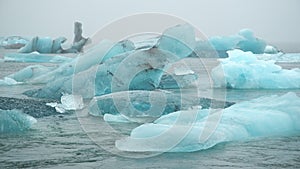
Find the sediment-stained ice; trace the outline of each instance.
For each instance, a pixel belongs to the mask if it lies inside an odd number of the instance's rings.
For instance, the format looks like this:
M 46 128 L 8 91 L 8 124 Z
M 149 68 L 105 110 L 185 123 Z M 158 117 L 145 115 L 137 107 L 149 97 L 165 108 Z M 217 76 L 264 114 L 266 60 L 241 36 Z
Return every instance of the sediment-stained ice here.
M 89 105 L 89 113 L 94 116 L 102 116 L 106 114 L 120 115 L 128 120 L 132 122 L 137 122 L 141 123 L 153 121 L 163 115 L 173 112 L 181 110 L 187 110 L 192 109 L 196 106 L 199 106 L 204 109 L 213 108 L 223 108 L 231 106 L 234 103 L 212 100 L 214 99 L 193 97 L 189 95 L 184 95 L 184 94 L 161 90 L 148 91 L 144 90 L 135 90 L 131 91 L 114 92 L 110 94 L 94 97 L 91 101 Z
M 129 121 L 142 123 L 143 122 L 152 121 L 156 119 L 162 115 L 179 110 L 186 105 L 181 106 L 181 102 L 180 95 L 176 95 L 173 93 L 159 90 L 159 91 L 134 90 L 136 91 L 129 91 L 117 92 L 101 96 L 95 97 L 93 99 L 90 103 L 89 108 L 89 114 L 96 116 L 101 116 L 107 114 L 111 114 L 116 115 L 120 114 Z M 186 103 L 192 106 L 197 104 L 197 100 L 191 100 L 191 102 Z
M 0 108 L 0 133 L 8 133 L 21 132 L 26 130 L 30 128 L 33 124 L 37 122 L 38 121 L 34 118 L 26 114 L 19 110 L 1 110 Z
M 295 68 L 290 70 L 281 68 L 281 66 L 275 64 L 275 61 L 269 60 L 271 61 L 258 60 L 256 56 L 250 52 L 244 52 L 240 50 L 233 50 L 228 52 L 229 58 L 222 59 L 220 64 L 212 70 L 212 77 L 214 82 L 214 86 L 217 87 L 235 88 L 242 89 L 260 88 L 269 89 L 281 89 L 296 88 L 300 88 L 300 68 Z
M 239 103 L 225 109 L 210 110 L 206 109 L 199 110 L 198 112 L 186 111 L 175 112 L 161 117 L 152 123 L 146 123 L 134 129 L 131 133 L 130 137 L 125 138 L 116 141 L 116 147 L 123 151 L 146 152 L 146 151 L 163 152 L 191 152 L 210 148 L 220 143 L 232 141 L 241 141 L 250 140 L 254 138 L 263 137 L 285 136 L 292 135 L 299 135 L 300 127 L 300 98 L 294 93 L 288 93 L 281 96 L 276 95 L 270 96 L 266 96 L 256 99 Z

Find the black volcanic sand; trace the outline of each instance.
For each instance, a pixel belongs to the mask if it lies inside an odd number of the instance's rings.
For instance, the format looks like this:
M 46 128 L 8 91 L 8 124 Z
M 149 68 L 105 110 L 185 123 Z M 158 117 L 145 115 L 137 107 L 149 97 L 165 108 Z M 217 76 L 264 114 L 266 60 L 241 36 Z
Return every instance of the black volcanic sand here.
M 46 105 L 46 103 L 53 102 L 55 102 L 55 100 L 41 100 L 25 99 L 21 99 L 4 97 L 0 97 L 0 109 L 5 110 L 10 110 L 15 109 L 22 110 L 23 112 L 36 118 L 53 115 L 60 114 L 56 112 L 55 108 Z M 206 98 L 200 98 L 200 104 L 198 104 L 202 106 L 202 109 L 215 108 L 213 109 L 220 108 L 226 108 L 236 103 L 231 102 L 227 102 Z
M 21 110 L 25 113 L 33 117 L 38 118 L 42 117 L 47 116 L 58 114 L 54 108 L 46 105 L 46 103 L 53 102 L 53 100 L 41 100 L 25 99 L 21 99 L 4 97 L 0 97 L 0 109 L 5 110 L 9 110 L 16 109 Z

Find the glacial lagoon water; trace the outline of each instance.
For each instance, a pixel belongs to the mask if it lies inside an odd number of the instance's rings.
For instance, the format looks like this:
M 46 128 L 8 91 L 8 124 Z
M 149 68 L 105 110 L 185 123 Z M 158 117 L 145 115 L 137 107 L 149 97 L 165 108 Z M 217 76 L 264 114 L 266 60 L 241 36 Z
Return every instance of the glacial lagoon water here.
M 112 154 L 96 144 L 83 130 L 75 112 L 71 112 L 64 114 L 56 114 L 37 118 L 38 122 L 29 131 L 15 134 L 0 134 L 0 168 L 299 168 L 300 164 L 300 135 L 261 138 L 254 139 L 247 141 L 238 141 L 219 144 L 209 149 L 190 153 L 164 153 L 150 158 L 132 159 Z M 268 96 L 276 94 L 281 95 L 291 91 L 300 96 L 300 89 L 282 89 L 278 90 L 262 89 L 250 89 L 246 90 L 240 89 L 213 89 L 214 95 L 217 99 L 222 99 L 225 93 L 227 101 L 236 102 L 245 101 L 263 96 Z M 0 96 L 13 98 L 26 99 L 28 98 L 20 93 L 29 89 L 42 87 L 39 85 L 20 85 L 16 86 L 0 86 Z M 0 78 L 17 71 L 29 65 L 33 65 L 34 63 L 0 62 Z M 107 143 L 108 148 L 116 140 L 112 140 L 110 131 L 100 129 L 105 123 L 101 117 L 93 117 L 92 120 L 97 122 L 100 126 L 97 134 L 101 135 L 100 139 L 103 143 Z M 137 127 L 139 124 L 131 123 L 112 124 L 114 129 L 126 134 L 130 133 L 131 129 Z M 288 69 L 300 67 L 300 62 L 282 62 L 278 63 L 284 68 Z M 214 59 L 203 59 L 207 69 L 212 69 L 219 63 Z M 211 96 L 212 88 L 201 88 L 200 94 L 207 97 Z M 58 63 L 46 63 L 47 66 L 56 66 Z M 197 65 L 191 57 L 191 64 Z M 3 51 L 0 55 L 1 57 L 8 51 Z

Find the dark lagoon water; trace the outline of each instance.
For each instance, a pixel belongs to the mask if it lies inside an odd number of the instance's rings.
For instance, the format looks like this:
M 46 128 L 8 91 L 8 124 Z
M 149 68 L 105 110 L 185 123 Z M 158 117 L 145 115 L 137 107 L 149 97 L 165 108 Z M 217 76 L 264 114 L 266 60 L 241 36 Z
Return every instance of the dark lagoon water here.
M 82 128 L 81 124 L 78 120 L 78 113 L 74 112 L 69 112 L 65 114 L 58 114 L 37 118 L 38 122 L 34 125 L 32 129 L 24 133 L 0 135 L 0 168 L 147 168 L 151 169 L 158 168 L 249 168 L 300 168 L 300 136 L 292 136 L 261 138 L 240 142 L 233 142 L 223 143 L 206 150 L 189 153 L 164 153 L 148 158 L 128 158 L 113 154 L 96 144 Z M 212 97 L 219 99 L 223 99 L 225 94 L 227 101 L 238 102 L 275 94 L 283 94 L 293 90 L 300 97 L 300 89 L 286 90 L 236 90 L 212 89 L 202 81 L 203 87 L 198 89 L 201 96 Z M 21 93 L 29 89 L 42 87 L 41 86 L 21 85 L 13 87 L 0 86 L 0 97 L 29 99 Z M 114 141 L 109 130 L 104 130 L 100 126 L 105 124 L 102 118 L 86 116 L 85 118 L 93 118 L 92 120 L 99 122 L 99 126 L 97 133 L 103 144 L 107 144 L 106 148 L 113 145 Z M 0 64 L 0 78 L 17 71 L 34 63 L 22 63 L 6 62 Z M 112 124 L 113 128 L 126 134 L 130 133 L 130 129 L 134 128 L 138 124 Z M 218 64 L 215 59 L 204 59 L 207 70 L 212 68 Z M 300 62 L 286 63 L 278 63 L 287 69 L 300 67 Z M 191 60 L 191 67 L 197 68 L 197 63 Z M 51 64 L 47 63 L 46 66 L 56 66 L 56 64 Z M 7 51 L 2 50 L 0 56 Z

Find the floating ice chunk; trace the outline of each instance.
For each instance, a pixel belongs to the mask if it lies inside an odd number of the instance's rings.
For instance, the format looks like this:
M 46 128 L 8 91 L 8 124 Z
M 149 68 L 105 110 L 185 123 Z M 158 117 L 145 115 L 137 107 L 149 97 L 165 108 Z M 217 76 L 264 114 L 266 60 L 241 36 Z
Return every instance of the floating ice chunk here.
M 168 51 L 180 58 L 182 58 L 186 57 L 192 53 L 196 45 L 195 34 L 194 29 L 191 25 L 187 24 L 181 24 L 183 25 L 179 25 L 172 27 L 171 27 L 164 31 L 163 35 L 162 35 L 158 41 L 157 47 L 160 49 Z
M 209 38 L 209 41 L 214 48 L 218 51 L 224 51 L 231 50 L 236 48 L 238 43 L 244 39 L 240 36 L 236 35 L 232 35 L 230 36 L 216 36 Z
M 130 121 L 126 118 L 121 115 L 115 115 L 109 114 L 105 114 L 103 117 L 104 121 L 109 122 L 125 123 L 129 123 Z
M 162 91 L 144 91 L 137 90 L 133 91 L 129 91 L 117 92 L 101 96 L 95 97 L 93 99 L 90 103 L 89 108 L 89 114 L 96 116 L 101 116 L 105 114 L 120 114 L 124 117 L 130 121 L 135 122 L 144 123 L 142 122 L 152 121 L 156 119 L 162 115 L 165 114 L 176 111 L 185 106 L 191 105 L 195 105 L 198 103 L 188 102 L 183 102 L 187 104 L 181 107 L 181 103 L 180 96 L 170 92 Z
M 18 36 L 9 36 L 11 37 L 7 37 L 0 40 L 0 46 L 5 48 L 6 49 L 18 49 L 24 46 L 28 43 L 28 40 L 25 38 Z
M 264 53 L 273 54 L 279 53 L 278 52 L 278 51 L 274 46 L 268 45 L 267 45 L 264 50 Z
M 40 54 L 37 52 L 33 52 L 28 54 L 20 53 L 11 53 L 5 54 L 4 59 L 6 61 L 23 62 L 44 62 L 57 63 L 70 61 L 73 59 L 67 57 L 56 55 L 57 56 L 50 55 Z
M 19 50 L 20 53 L 30 53 L 36 51 L 40 53 L 62 53 L 62 51 L 61 44 L 65 42 L 66 40 L 66 38 L 62 37 L 52 40 L 51 38 L 47 37 L 42 38 L 38 37 L 34 37 L 32 40 Z
M 196 114 L 190 111 L 182 111 L 169 114 L 157 119 L 154 123 L 144 124 L 134 129 L 129 137 L 116 141 L 116 147 L 121 150 L 126 151 L 145 152 L 143 151 L 174 152 L 189 152 L 208 149 L 220 143 L 231 141 L 239 141 L 248 140 L 259 137 L 282 136 L 299 134 L 300 126 L 300 99 L 295 93 L 288 93 L 279 97 L 278 95 L 264 97 L 239 103 L 223 110 L 199 110 Z
M 251 30 L 247 29 L 242 29 L 244 30 L 240 30 L 238 34 L 229 36 L 216 36 L 210 37 L 208 41 L 210 43 L 206 43 L 206 41 L 200 40 L 202 41 L 197 41 L 197 44 L 195 49 L 198 51 L 209 51 L 213 50 L 211 48 L 215 49 L 219 55 L 219 57 L 227 57 L 226 51 L 235 49 L 239 49 L 245 51 L 251 51 L 252 53 L 259 54 L 264 53 L 266 46 L 266 42 L 263 40 L 255 37 L 253 32 Z M 212 54 L 213 56 L 216 54 Z
M 84 106 L 83 100 L 82 96 L 78 95 L 74 95 L 64 94 L 61 98 L 61 102 L 63 106 L 66 110 L 79 110 L 83 108 Z
M 233 103 L 228 102 L 224 102 L 206 98 L 196 98 L 189 95 L 182 95 L 179 93 L 175 93 L 161 90 L 149 91 L 145 91 L 136 90 L 132 91 L 127 91 L 117 92 L 109 94 L 96 97 L 93 98 L 89 105 L 89 114 L 96 116 L 101 116 L 105 114 L 112 114 L 116 115 L 120 114 L 124 117 L 128 119 L 129 121 L 142 123 L 152 121 L 156 119 L 162 115 L 166 114 L 180 110 L 189 110 L 187 109 L 195 110 L 196 106 L 200 109 L 217 108 L 222 108 L 227 107 L 232 105 Z
M 250 51 L 255 54 L 263 53 L 266 46 L 266 42 L 261 39 L 256 38 L 251 30 L 247 29 L 244 29 L 239 32 L 239 35 L 243 37 L 244 39 L 242 40 L 237 44 L 238 48 L 244 51 Z
M 1 85 L 6 86 L 13 85 L 22 84 L 22 82 L 18 82 L 15 80 L 9 77 L 4 77 L 4 79 L 0 79 L 0 87 Z
M 56 102 L 46 103 L 47 106 L 54 107 L 58 113 L 64 113 L 68 110 L 79 110 L 84 108 L 84 105 L 82 96 L 78 95 L 74 95 L 64 94 L 63 95 L 61 98 L 61 104 Z
M 243 89 L 257 88 L 276 89 L 300 88 L 300 69 L 296 68 L 291 70 L 283 69 L 278 65 L 274 64 L 274 61 L 268 61 L 258 60 L 256 56 L 250 52 L 245 52 L 238 50 L 234 50 L 229 52 L 228 50 L 229 58 L 223 59 L 220 64 L 212 70 L 212 77 L 214 82 L 214 86 L 217 87 L 238 88 Z
M 30 128 L 33 124 L 37 122 L 38 121 L 34 118 L 26 114 L 25 114 L 19 110 L 1 110 L 0 108 L 0 133 L 8 133 L 24 131 Z
M 26 82 L 34 78 L 44 74 L 48 72 L 54 68 L 52 67 L 48 67 L 40 65 L 31 65 L 15 73 L 8 76 L 6 77 L 11 78 L 19 82 Z

